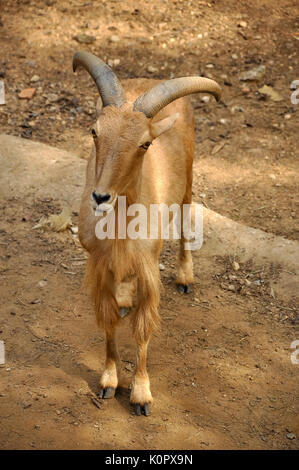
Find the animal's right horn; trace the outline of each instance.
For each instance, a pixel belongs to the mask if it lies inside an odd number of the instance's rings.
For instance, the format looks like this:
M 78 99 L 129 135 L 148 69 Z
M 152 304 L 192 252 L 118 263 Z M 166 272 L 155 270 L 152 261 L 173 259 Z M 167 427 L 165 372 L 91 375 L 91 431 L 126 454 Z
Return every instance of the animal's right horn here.
M 200 92 L 209 93 L 215 96 L 218 102 L 221 96 L 221 89 L 217 82 L 208 78 L 195 76 L 185 77 L 172 79 L 158 84 L 148 91 L 146 92 L 137 99 L 134 104 L 134 110 L 142 112 L 148 117 L 150 118 L 154 116 L 164 107 L 173 101 L 189 94 Z
M 73 71 L 75 72 L 78 65 L 83 66 L 91 76 L 95 82 L 102 100 L 104 107 L 111 105 L 120 108 L 126 101 L 125 95 L 122 87 L 118 79 L 109 66 L 96 56 L 88 52 L 82 51 L 77 51 L 73 57 Z

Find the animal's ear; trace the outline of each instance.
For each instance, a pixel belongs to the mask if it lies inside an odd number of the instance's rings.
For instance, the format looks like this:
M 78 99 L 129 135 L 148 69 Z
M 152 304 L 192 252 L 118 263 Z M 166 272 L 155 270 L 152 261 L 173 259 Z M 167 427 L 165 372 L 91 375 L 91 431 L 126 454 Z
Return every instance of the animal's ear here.
M 100 96 L 96 104 L 96 117 L 98 118 L 100 115 L 102 111 L 103 105 L 101 97 Z
M 151 124 L 151 132 L 154 137 L 155 138 L 162 134 L 164 132 L 170 129 L 174 124 L 179 116 L 179 113 L 175 113 L 168 117 L 157 122 Z

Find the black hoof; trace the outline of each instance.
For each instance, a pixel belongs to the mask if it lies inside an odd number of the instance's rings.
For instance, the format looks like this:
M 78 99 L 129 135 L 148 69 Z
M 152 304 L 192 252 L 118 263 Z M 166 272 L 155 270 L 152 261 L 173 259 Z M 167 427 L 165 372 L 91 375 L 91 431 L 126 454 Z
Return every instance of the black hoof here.
M 190 289 L 189 285 L 179 284 L 178 283 L 177 288 L 179 293 L 183 293 L 188 294 L 190 293 Z
M 126 307 L 121 307 L 119 313 L 122 318 L 125 317 L 128 312 L 128 308 Z
M 145 405 L 135 404 L 134 405 L 134 411 L 137 416 L 141 416 L 142 414 L 146 416 L 149 416 L 150 414 L 149 404 L 147 403 L 143 404 Z
M 115 388 L 111 387 L 106 387 L 108 388 L 102 388 L 100 389 L 98 394 L 99 398 L 105 399 L 109 399 L 114 397 L 115 393 Z

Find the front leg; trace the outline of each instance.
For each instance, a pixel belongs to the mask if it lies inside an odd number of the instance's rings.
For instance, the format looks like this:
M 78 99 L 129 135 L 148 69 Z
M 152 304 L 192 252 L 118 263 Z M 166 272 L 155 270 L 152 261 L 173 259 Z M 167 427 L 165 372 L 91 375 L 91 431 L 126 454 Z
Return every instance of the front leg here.
M 110 398 L 114 397 L 116 389 L 118 385 L 118 376 L 117 372 L 119 365 L 119 357 L 116 340 L 115 330 L 117 329 L 115 325 L 106 331 L 106 360 L 105 369 L 101 377 L 100 381 L 100 385 L 99 398 Z
M 138 415 L 144 414 L 146 416 L 150 415 L 149 405 L 153 400 L 150 389 L 150 383 L 149 378 L 146 367 L 147 353 L 148 344 L 149 340 L 145 341 L 137 341 L 137 356 L 136 369 L 134 377 L 132 383 L 132 388 L 131 392 L 130 401 L 133 404 L 135 412 Z

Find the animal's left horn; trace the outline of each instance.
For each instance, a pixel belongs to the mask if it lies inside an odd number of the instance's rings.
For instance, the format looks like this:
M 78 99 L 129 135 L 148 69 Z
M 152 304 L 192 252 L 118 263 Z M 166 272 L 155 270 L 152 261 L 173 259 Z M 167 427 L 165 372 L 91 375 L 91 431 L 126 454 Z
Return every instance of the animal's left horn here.
M 77 51 L 73 57 L 73 71 L 75 72 L 78 66 L 79 65 L 83 66 L 91 76 L 95 82 L 102 100 L 104 107 L 111 105 L 119 108 L 126 102 L 125 93 L 118 79 L 109 66 L 93 54 L 83 51 Z
M 199 92 L 209 93 L 215 96 L 218 102 L 221 96 L 221 88 L 216 81 L 203 77 L 198 77 L 194 76 L 192 77 L 182 77 L 166 81 L 157 85 L 139 97 L 134 104 L 134 110 L 142 112 L 148 117 L 150 118 L 154 116 L 164 107 L 175 100 L 186 95 Z

